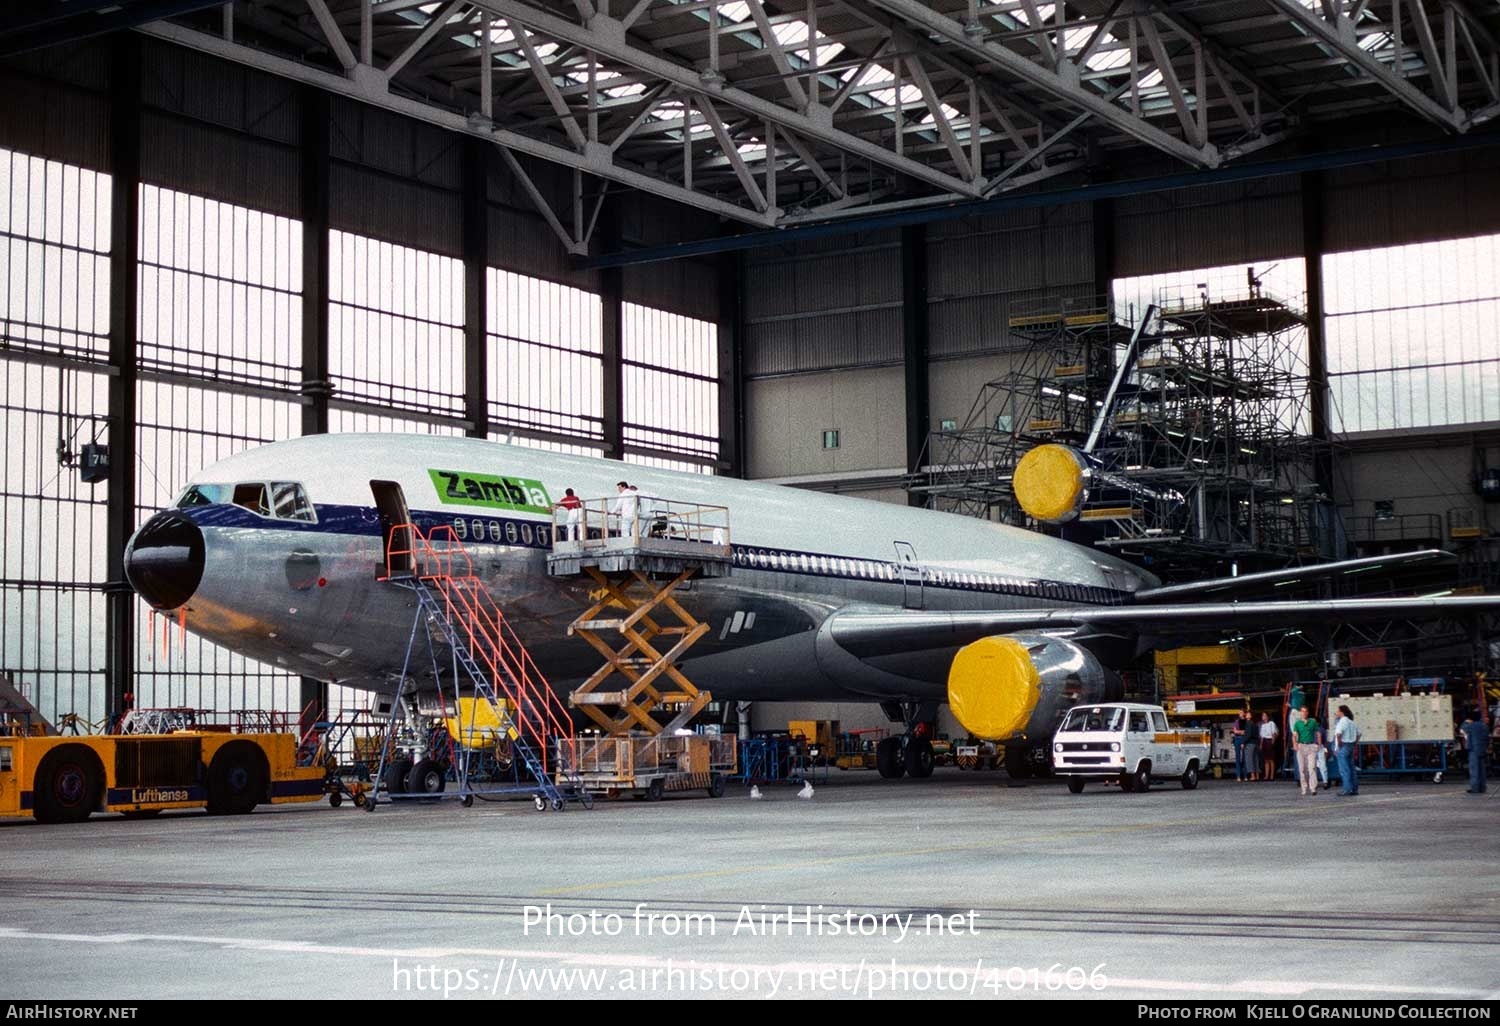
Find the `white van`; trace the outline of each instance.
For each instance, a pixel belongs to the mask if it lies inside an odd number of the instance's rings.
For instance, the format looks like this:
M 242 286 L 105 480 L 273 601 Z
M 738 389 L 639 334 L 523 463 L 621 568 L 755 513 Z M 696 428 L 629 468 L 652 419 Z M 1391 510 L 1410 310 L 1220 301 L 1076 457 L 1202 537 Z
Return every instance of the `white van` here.
M 1178 779 L 1185 790 L 1195 789 L 1200 771 L 1209 764 L 1209 734 L 1204 731 L 1183 731 L 1171 729 L 1162 706 L 1136 703 L 1112 703 L 1076 706 L 1068 712 L 1054 737 L 1052 758 L 1055 773 L 1066 778 L 1070 792 L 1081 793 L 1087 780 L 1117 781 L 1124 791 L 1147 791 L 1153 780 Z

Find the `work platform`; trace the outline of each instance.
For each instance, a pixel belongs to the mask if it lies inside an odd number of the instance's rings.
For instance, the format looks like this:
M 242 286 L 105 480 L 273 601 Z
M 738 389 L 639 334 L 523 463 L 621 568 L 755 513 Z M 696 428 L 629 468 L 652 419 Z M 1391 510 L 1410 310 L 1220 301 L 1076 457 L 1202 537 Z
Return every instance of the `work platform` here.
M 722 793 L 723 779 L 735 770 L 734 746 L 718 747 L 678 735 L 713 700 L 709 692 L 696 687 L 679 666 L 687 651 L 710 630 L 677 601 L 676 592 L 696 577 L 723 577 L 732 572 L 729 513 L 726 507 L 672 501 L 622 492 L 613 499 L 581 500 L 556 509 L 548 574 L 558 578 L 586 577 L 593 582 L 592 604 L 569 625 L 568 634 L 586 641 L 602 657 L 602 665 L 571 693 L 568 704 L 580 710 L 608 737 L 576 737 L 567 742 L 584 787 L 607 794 L 631 793 L 638 797 L 660 798 L 666 791 L 704 788 L 712 797 Z

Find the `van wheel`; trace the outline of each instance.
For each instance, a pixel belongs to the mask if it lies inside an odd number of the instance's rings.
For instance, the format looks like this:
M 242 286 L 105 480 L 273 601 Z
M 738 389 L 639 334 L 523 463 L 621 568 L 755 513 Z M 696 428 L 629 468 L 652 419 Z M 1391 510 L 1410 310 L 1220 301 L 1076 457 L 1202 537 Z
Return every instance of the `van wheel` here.
M 1198 785 L 1199 770 L 1196 763 L 1191 763 L 1181 777 L 1181 785 L 1184 790 L 1194 790 Z
M 1143 792 L 1149 791 L 1151 785 L 1150 768 L 1149 763 L 1142 763 L 1140 767 L 1136 770 L 1134 777 L 1134 791 Z
M 1127 792 L 1133 792 L 1135 789 L 1135 776 L 1129 772 L 1122 772 L 1118 782 L 1122 791 Z
M 1085 782 L 1083 778 L 1074 776 L 1075 777 L 1069 777 L 1067 782 L 1068 790 L 1073 794 L 1079 794 L 1083 792 L 1085 786 Z

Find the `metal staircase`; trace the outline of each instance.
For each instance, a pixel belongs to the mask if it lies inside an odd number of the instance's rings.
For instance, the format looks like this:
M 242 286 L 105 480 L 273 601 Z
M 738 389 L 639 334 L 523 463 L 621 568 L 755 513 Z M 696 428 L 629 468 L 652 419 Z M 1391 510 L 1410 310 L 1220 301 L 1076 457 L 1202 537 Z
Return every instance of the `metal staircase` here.
M 418 601 L 402 679 L 406 681 L 419 628 L 425 624 L 430 640 L 434 633 L 450 648 L 457 678 L 452 681 L 455 701 L 466 687 L 474 701 L 469 706 L 472 716 L 478 702 L 487 705 L 510 743 L 519 770 L 520 788 L 478 785 L 469 777 L 475 754 L 472 745 L 454 744 L 452 762 L 458 790 L 452 794 L 468 805 L 474 796 L 530 790 L 539 809 L 561 810 L 568 799 L 592 805 L 559 740 L 571 734 L 569 716 L 473 569 L 472 559 L 449 527 L 439 527 L 425 534 L 413 524 L 393 528 L 384 581 L 411 591 Z M 399 693 L 392 705 L 392 732 L 403 712 Z M 389 744 L 382 754 L 379 779 L 390 753 Z M 475 725 L 460 723 L 460 733 L 467 736 Z M 415 794 L 410 797 L 435 797 L 431 794 Z

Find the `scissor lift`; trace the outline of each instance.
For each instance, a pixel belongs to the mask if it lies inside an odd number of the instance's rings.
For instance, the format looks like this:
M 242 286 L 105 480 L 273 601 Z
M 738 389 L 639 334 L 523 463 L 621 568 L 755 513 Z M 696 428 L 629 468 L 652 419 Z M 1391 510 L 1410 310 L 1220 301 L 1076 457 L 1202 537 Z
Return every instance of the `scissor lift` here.
M 703 746 L 645 743 L 674 736 L 712 700 L 710 693 L 695 686 L 679 667 L 687 651 L 710 630 L 678 601 L 678 592 L 692 579 L 727 576 L 732 570 L 729 512 L 725 507 L 641 497 L 622 510 L 620 500 L 588 500 L 576 511 L 558 510 L 547 568 L 553 578 L 589 578 L 593 603 L 569 625 L 568 635 L 580 637 L 600 654 L 604 663 L 570 694 L 570 705 L 581 709 L 607 736 L 630 743 L 609 745 L 607 758 L 597 739 L 576 738 L 571 742 L 579 756 L 573 761 L 585 785 L 596 791 L 660 798 L 665 791 L 703 788 L 716 796 L 735 767 L 735 745 Z M 667 707 L 675 710 L 665 723 L 655 713 Z

